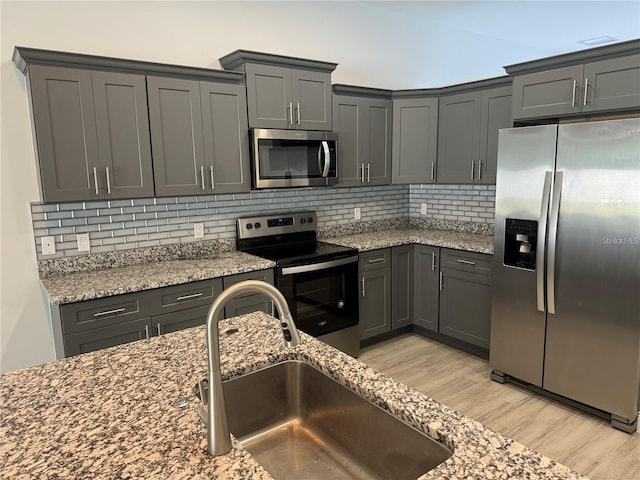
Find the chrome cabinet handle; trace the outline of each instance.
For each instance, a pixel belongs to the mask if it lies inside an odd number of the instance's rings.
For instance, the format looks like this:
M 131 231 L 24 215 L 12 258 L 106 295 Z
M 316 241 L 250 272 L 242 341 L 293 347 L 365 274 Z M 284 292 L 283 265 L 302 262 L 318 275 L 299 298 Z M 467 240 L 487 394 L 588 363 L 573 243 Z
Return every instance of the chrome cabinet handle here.
M 588 92 L 589 80 L 587 76 L 585 79 L 584 86 L 583 105 L 583 106 L 587 106 L 588 100 Z
M 367 174 L 367 183 L 370 183 L 370 164 L 368 163 L 366 168 Z
M 380 258 L 370 259 L 367 262 L 370 264 L 374 264 L 381 263 L 385 262 L 385 258 L 383 257 L 378 257 Z
M 145 336 L 147 340 L 150 339 L 150 332 L 149 325 L 145 325 Z
M 362 293 L 362 297 L 365 297 L 365 279 L 363 276 L 361 279 Z
M 122 312 L 126 310 L 126 308 L 122 307 L 123 308 L 119 308 L 111 310 L 94 313 L 94 318 L 98 318 L 103 316 L 115 314 Z
M 545 312 L 544 279 L 544 259 L 546 251 L 546 227 L 549 207 L 552 177 L 552 171 L 546 171 L 545 176 L 540 214 L 539 219 L 537 236 L 538 240 L 538 253 L 536 256 L 536 273 L 537 309 L 541 312 Z
M 432 271 L 435 270 L 436 266 L 436 257 L 435 252 L 432 252 Z
M 364 164 L 361 164 L 360 167 L 360 177 L 361 183 L 364 183 L 365 181 L 365 177 L 364 168 L 365 168 Z
M 443 272 L 440 272 L 439 275 L 439 290 L 442 291 L 444 287 L 444 276 Z
M 203 292 L 199 292 L 199 293 L 192 294 L 178 297 L 177 296 L 176 301 L 180 301 L 185 300 L 196 298 L 203 296 Z
M 210 167 L 210 173 L 211 189 L 213 189 L 215 188 L 214 177 L 214 168 L 212 164 Z
M 99 195 L 98 176 L 97 171 L 97 167 L 93 167 L 94 184 L 95 190 L 95 194 L 98 195 Z
M 435 162 L 432 162 L 431 169 L 431 180 L 434 181 L 435 181 Z
M 473 159 L 471 162 L 471 180 L 474 180 L 475 174 L 475 162 Z
M 479 180 L 481 179 L 482 171 L 482 160 L 479 160 L 478 174 L 477 179 Z
M 455 259 L 460 263 L 470 265 L 476 265 L 476 262 L 462 259 Z
M 200 167 L 201 183 L 201 188 L 204 192 L 205 188 L 205 183 L 204 170 L 204 166 L 201 165 Z
M 301 123 L 301 119 L 300 104 L 301 103 L 297 102 L 296 110 L 297 118 L 297 124 L 300 125 Z
M 551 315 L 556 313 L 555 302 L 555 265 L 557 232 L 558 228 L 559 215 L 563 178 L 563 171 L 556 171 L 554 181 L 549 224 L 549 235 L 548 233 L 549 244 L 547 254 L 547 303 L 548 311 Z
M 157 325 L 157 334 L 158 336 L 162 335 L 161 326 L 161 325 L 159 322 Z
M 576 98 L 577 80 L 573 80 L 572 91 L 572 98 L 571 107 L 575 107 L 576 105 L 576 101 L 575 103 Z
M 108 165 L 105 169 L 106 175 L 106 182 L 107 192 L 110 196 L 111 193 L 110 178 L 109 168 Z
M 289 107 L 288 105 L 289 113 L 289 119 L 290 119 L 289 123 L 293 125 L 294 121 L 293 116 L 293 106 L 292 102 L 289 102 Z

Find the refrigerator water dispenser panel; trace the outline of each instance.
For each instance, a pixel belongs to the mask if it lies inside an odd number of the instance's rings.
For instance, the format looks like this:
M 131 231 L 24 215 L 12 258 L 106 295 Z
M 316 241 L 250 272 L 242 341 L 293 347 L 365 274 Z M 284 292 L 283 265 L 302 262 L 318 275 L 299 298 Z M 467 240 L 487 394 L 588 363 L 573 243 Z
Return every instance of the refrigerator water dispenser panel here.
M 504 265 L 531 270 L 535 270 L 536 261 L 537 239 L 538 222 L 534 221 L 518 219 L 506 218 L 505 232 Z

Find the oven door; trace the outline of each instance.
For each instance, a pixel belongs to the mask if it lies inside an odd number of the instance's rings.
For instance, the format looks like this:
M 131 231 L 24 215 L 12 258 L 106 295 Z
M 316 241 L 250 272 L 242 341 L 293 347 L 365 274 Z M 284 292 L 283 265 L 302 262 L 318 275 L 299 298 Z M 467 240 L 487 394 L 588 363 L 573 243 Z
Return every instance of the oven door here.
M 277 286 L 286 299 L 298 329 L 315 337 L 340 330 L 358 324 L 358 310 L 357 255 L 345 258 L 301 265 L 278 267 Z

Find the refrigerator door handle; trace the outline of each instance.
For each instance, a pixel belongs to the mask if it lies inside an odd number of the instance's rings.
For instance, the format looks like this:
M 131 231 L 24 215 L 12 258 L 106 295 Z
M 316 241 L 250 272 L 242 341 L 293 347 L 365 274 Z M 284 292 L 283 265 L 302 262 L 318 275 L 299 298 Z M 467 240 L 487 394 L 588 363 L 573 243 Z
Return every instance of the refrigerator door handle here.
M 563 179 L 563 171 L 557 171 L 555 175 L 549 224 L 549 242 L 547 258 L 547 295 L 548 311 L 551 315 L 556 313 L 555 304 L 555 272 L 556 244 L 558 225 L 560 204 Z
M 544 262 L 546 250 L 546 235 L 552 178 L 552 171 L 546 171 L 542 197 L 542 201 L 537 235 L 538 241 L 538 251 L 536 257 L 537 297 L 537 307 L 538 311 L 545 312 L 544 281 Z

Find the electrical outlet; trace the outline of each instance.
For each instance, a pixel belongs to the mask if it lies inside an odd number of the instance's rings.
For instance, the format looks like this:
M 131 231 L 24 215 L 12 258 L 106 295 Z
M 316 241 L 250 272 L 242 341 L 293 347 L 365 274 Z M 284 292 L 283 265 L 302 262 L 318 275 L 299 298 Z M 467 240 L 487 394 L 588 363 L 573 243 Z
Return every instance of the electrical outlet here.
M 421 203 L 421 215 L 426 215 L 427 213 L 427 204 L 425 203 Z
M 90 246 L 89 235 L 90 234 L 87 233 L 83 234 L 78 234 L 77 237 L 77 248 L 79 252 L 90 252 Z
M 46 236 L 41 238 L 41 242 L 42 252 L 43 255 L 51 255 L 56 253 L 55 240 L 54 236 Z
M 204 225 L 201 223 L 198 223 L 194 224 L 194 237 L 197 238 L 203 238 L 204 236 Z
M 359 207 L 355 207 L 354 210 L 354 219 L 356 220 L 360 220 L 361 218 L 361 208 Z

